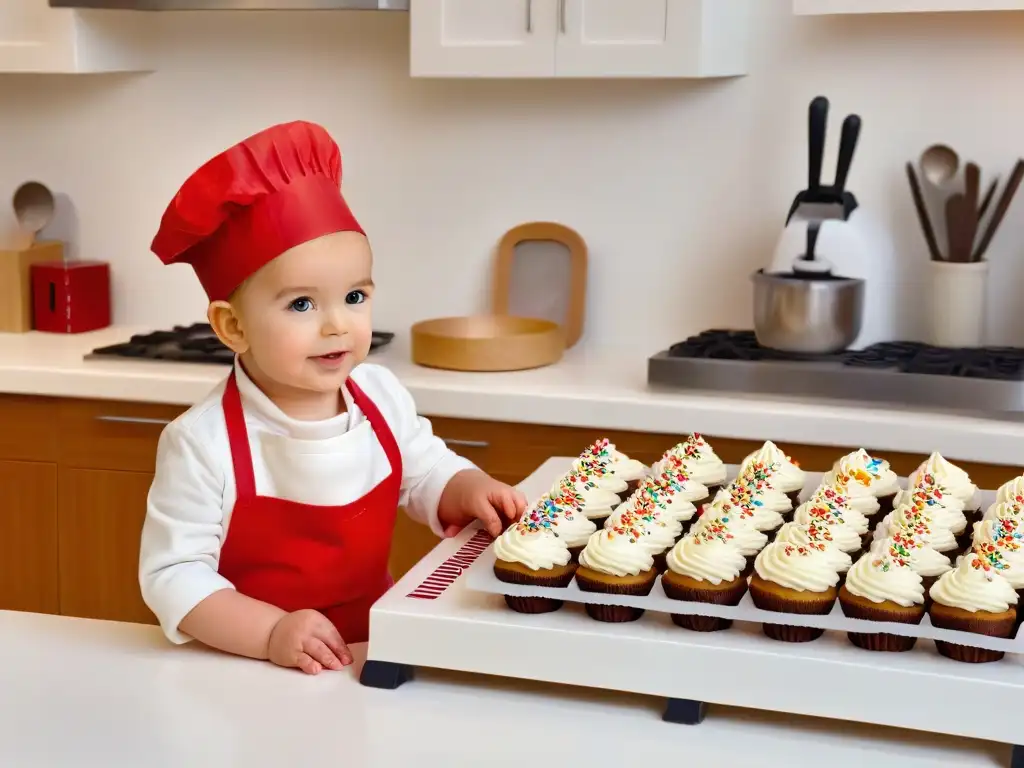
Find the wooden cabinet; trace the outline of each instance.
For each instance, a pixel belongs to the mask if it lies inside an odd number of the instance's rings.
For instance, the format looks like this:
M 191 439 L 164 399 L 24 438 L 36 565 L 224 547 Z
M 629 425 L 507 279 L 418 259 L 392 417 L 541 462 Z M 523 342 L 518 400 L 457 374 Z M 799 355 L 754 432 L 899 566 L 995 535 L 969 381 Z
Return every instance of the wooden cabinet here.
M 147 623 L 156 621 L 141 599 L 138 581 L 138 549 L 158 439 L 164 425 L 183 411 L 184 407 L 107 401 L 51 399 L 0 395 L 0 608 Z M 436 417 L 431 419 L 435 433 L 456 451 L 502 481 L 517 484 L 550 456 L 573 456 L 599 437 L 607 436 L 624 452 L 649 464 L 682 436 Z M 393 577 L 400 577 L 438 543 L 432 531 L 400 514 L 390 560 Z M 839 455 L 858 446 L 828 447 L 784 444 L 783 448 L 808 470 L 826 470 Z M 1015 468 L 962 463 L 979 486 L 992 489 L 1020 471 Z M 718 455 L 733 464 L 758 447 L 760 442 L 709 437 Z M 913 470 L 924 457 L 878 450 L 901 476 Z
M 0 73 L 88 73 L 142 71 L 146 69 L 146 28 L 141 22 L 141 15 L 107 11 L 101 13 L 49 7 L 49 0 L 1 0 L 0 5 Z
M 431 77 L 502 77 L 523 78 L 578 77 L 682 78 L 745 75 L 747 66 L 747 36 L 751 0 L 527 0 L 414 0 L 411 7 L 411 75 Z

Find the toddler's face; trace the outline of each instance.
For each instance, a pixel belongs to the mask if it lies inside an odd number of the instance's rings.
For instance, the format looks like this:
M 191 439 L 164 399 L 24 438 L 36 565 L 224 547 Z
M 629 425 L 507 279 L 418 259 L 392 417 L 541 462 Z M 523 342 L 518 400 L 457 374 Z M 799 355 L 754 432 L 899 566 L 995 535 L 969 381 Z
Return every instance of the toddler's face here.
M 371 343 L 372 256 L 367 239 L 358 233 L 342 232 L 325 236 L 290 249 L 263 267 L 244 284 L 234 299 L 243 325 L 249 357 L 263 375 L 288 388 L 321 393 L 337 391 L 355 366 L 366 358 Z

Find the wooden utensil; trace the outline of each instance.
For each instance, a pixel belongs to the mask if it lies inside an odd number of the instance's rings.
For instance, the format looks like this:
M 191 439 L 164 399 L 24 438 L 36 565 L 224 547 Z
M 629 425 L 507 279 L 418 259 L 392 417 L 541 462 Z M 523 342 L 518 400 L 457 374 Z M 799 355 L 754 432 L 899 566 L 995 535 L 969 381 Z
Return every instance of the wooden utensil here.
M 498 244 L 492 287 L 491 311 L 497 315 L 536 315 L 538 302 L 529 300 L 523 294 L 549 295 L 551 311 L 539 311 L 548 319 L 564 327 L 567 348 L 574 346 L 582 335 L 585 316 L 586 286 L 588 259 L 586 243 L 575 230 L 555 222 L 532 222 L 519 225 L 507 231 Z M 568 284 L 551 275 L 558 269 L 536 272 L 523 276 L 524 270 L 516 270 L 517 250 L 532 242 L 553 242 L 562 245 L 568 257 Z
M 947 199 L 945 208 L 946 214 L 946 224 L 948 239 L 948 262 L 969 262 L 971 258 L 971 250 L 973 243 L 973 230 L 974 212 L 969 209 L 965 194 L 955 193 Z
M 973 260 L 978 261 L 982 260 L 993 238 L 995 233 L 1002 221 L 1024 176 L 1024 160 L 1019 159 L 1000 197 L 995 210 L 985 229 L 981 241 L 973 253 Z
M 40 232 L 52 221 L 55 208 L 54 196 L 48 188 L 40 182 L 31 181 L 25 183 L 18 187 L 14 194 L 12 202 L 16 218 L 24 240 L 20 247 L 24 249 L 31 248 Z
M 558 362 L 566 347 L 566 332 L 559 324 L 543 319 L 518 317 L 503 315 L 480 315 L 476 316 L 431 319 L 414 324 L 411 329 L 411 352 L 413 362 L 423 366 L 462 371 L 510 371 L 540 367 Z
M 968 162 L 965 169 L 964 208 L 962 215 L 970 234 L 970 239 L 966 241 L 966 258 L 971 261 L 972 252 L 978 226 L 978 209 L 980 189 L 980 168 L 976 163 Z M 966 231 L 963 237 L 967 237 Z
M 917 176 L 912 163 L 906 162 L 906 170 L 914 204 L 932 261 L 943 261 L 938 245 L 935 232 L 928 213 Z

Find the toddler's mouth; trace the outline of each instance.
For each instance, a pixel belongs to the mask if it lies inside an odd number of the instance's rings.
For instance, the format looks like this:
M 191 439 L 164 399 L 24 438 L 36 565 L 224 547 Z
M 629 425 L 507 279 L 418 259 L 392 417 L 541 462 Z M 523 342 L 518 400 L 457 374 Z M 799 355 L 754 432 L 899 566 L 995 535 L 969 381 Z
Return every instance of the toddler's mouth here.
M 315 359 L 334 360 L 341 359 L 346 353 L 342 351 L 334 352 L 319 356 Z

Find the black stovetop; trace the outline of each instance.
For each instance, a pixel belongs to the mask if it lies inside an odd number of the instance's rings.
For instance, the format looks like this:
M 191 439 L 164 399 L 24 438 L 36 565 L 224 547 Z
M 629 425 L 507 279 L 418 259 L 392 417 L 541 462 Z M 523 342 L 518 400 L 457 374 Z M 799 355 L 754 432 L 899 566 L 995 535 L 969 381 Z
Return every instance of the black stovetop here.
M 702 332 L 672 346 L 668 352 L 669 357 L 749 361 L 816 362 L 834 362 L 853 367 L 897 370 L 901 372 L 999 380 L 1024 380 L 1024 349 L 1011 347 L 987 347 L 963 349 L 937 347 L 920 342 L 898 341 L 877 343 L 860 350 L 851 350 L 831 355 L 802 355 L 783 352 L 762 347 L 757 342 L 753 331 L 715 329 Z
M 234 353 L 220 342 L 208 323 L 196 323 L 189 326 L 175 326 L 172 330 L 133 335 L 127 342 L 94 349 L 89 356 L 115 357 L 180 362 L 231 364 L 234 359 Z M 371 343 L 371 351 L 389 343 L 394 337 L 394 333 L 373 331 Z

